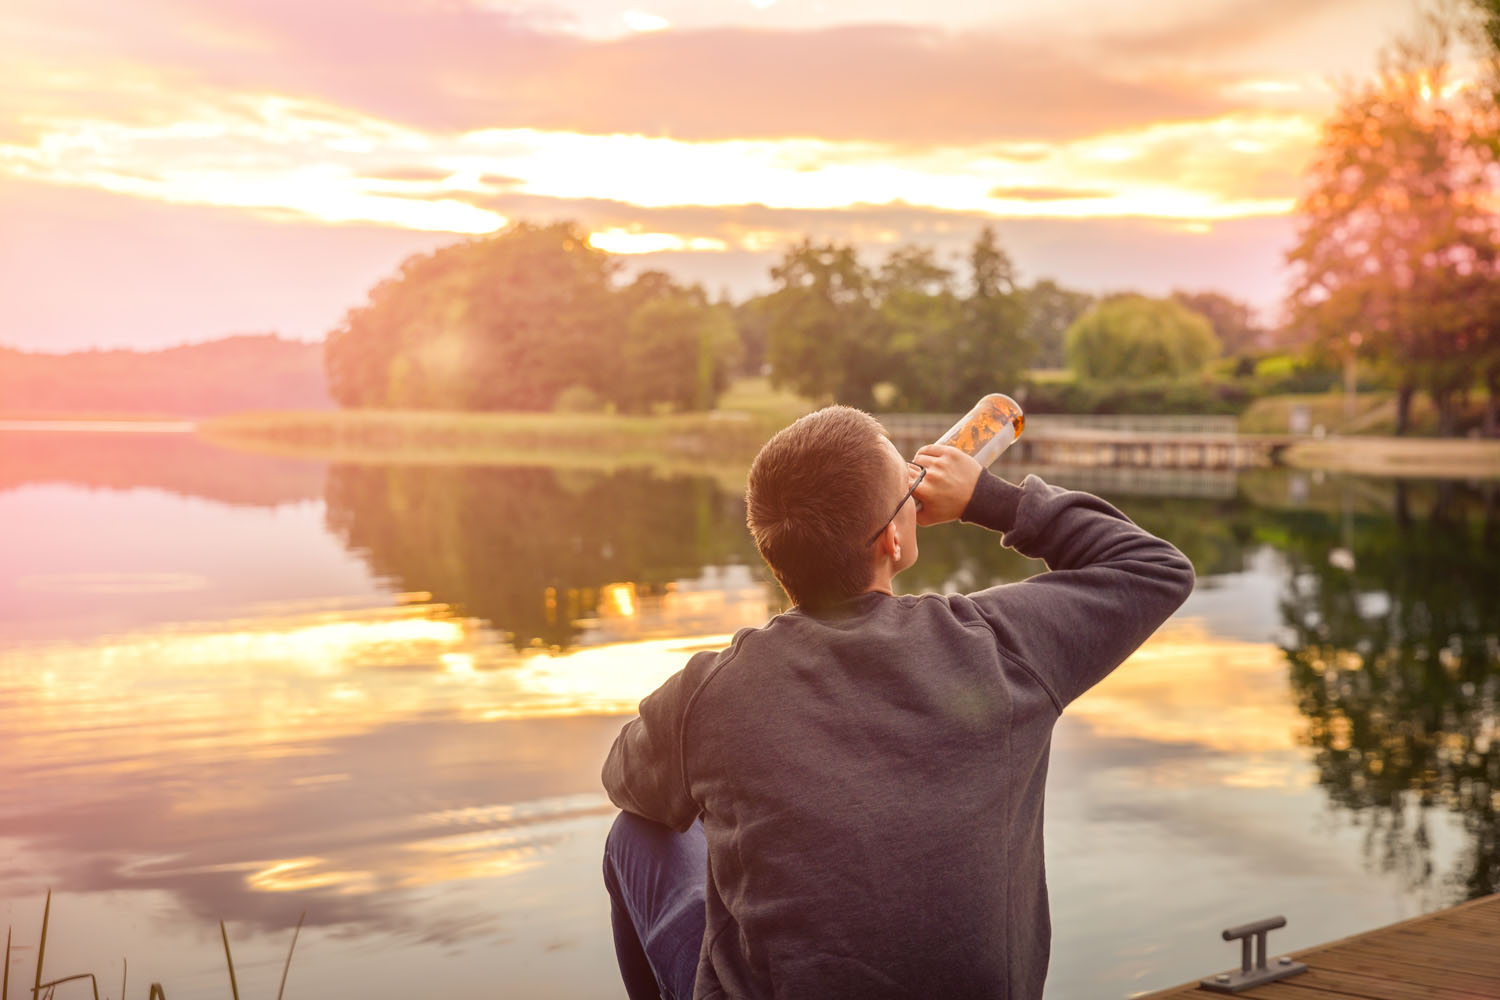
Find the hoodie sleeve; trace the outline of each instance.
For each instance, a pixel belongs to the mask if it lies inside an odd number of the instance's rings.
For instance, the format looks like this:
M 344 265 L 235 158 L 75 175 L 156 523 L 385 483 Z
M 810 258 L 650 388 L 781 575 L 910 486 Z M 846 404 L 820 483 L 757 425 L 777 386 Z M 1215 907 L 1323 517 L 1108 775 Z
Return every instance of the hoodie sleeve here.
M 700 808 L 690 795 L 685 768 L 683 737 L 685 722 L 694 694 L 718 654 L 703 652 L 694 655 L 687 665 L 639 703 L 639 715 L 624 726 L 614 742 L 604 764 L 601 777 L 608 796 L 617 807 L 683 832 L 699 816 Z
M 1109 503 L 1089 493 L 1065 490 L 1029 475 L 1019 487 L 987 473 L 981 477 L 962 519 L 1003 533 L 1003 542 L 1026 556 L 1043 559 L 1049 571 L 1019 583 L 998 586 L 969 595 L 1006 650 L 1021 662 L 1048 690 L 1059 711 L 1117 667 L 1179 607 L 1193 589 L 1195 571 L 1187 558 L 1172 544 L 1141 529 Z

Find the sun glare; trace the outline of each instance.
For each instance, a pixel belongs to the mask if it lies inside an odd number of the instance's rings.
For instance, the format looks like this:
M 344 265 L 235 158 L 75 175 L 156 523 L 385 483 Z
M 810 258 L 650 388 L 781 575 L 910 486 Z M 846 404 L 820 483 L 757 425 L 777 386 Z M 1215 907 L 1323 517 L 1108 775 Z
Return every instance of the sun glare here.
M 636 32 L 652 32 L 664 30 L 670 27 L 671 22 L 667 19 L 658 15 L 636 10 L 628 10 L 621 16 L 627 27 Z

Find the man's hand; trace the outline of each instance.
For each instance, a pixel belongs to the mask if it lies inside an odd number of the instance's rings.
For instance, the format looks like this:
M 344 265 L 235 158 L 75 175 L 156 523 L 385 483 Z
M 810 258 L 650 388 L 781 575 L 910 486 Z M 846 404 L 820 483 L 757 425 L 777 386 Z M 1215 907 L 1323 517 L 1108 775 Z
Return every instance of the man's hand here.
M 958 519 L 967 506 L 983 469 L 975 459 L 963 451 L 949 445 L 929 444 L 918 450 L 913 460 L 927 469 L 926 475 L 915 494 L 922 505 L 916 517 L 918 525 L 929 526 Z

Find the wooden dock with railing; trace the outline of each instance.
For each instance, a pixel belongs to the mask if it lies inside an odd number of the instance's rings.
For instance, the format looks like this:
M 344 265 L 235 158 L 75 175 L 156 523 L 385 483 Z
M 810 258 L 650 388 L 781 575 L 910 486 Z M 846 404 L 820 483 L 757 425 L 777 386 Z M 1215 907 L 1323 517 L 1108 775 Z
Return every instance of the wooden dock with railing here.
M 1014 458 L 1034 466 L 1163 469 L 1228 470 L 1269 464 L 1277 450 L 1289 443 L 1290 438 L 1238 434 L 1235 418 L 1227 416 L 1086 416 L 1041 414 L 1028 415 L 1023 435 L 1013 448 Z M 957 415 L 931 414 L 891 414 L 879 416 L 897 447 L 908 455 L 923 444 L 937 439 L 957 421 Z
M 1500 893 L 1327 944 L 1277 955 L 1266 963 L 1272 969 L 1301 962 L 1307 969 L 1275 981 L 1234 991 L 1231 995 L 1252 1000 L 1500 1000 Z M 1214 973 L 1215 962 L 1205 961 L 1207 979 L 1166 990 L 1137 996 L 1135 1000 L 1204 1000 L 1228 992 L 1220 983 L 1236 973 Z M 1219 943 L 1224 958 L 1232 957 L 1229 948 Z M 1206 933 L 1205 948 L 1215 947 Z

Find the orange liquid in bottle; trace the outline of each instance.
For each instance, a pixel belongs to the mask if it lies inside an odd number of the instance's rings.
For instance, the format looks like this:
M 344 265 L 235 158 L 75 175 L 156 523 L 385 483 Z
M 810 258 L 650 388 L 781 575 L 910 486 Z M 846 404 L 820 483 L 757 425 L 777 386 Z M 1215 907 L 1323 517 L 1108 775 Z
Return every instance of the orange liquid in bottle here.
M 951 445 L 971 455 L 983 466 L 988 466 L 1019 437 L 1024 428 L 1025 418 L 1020 406 L 1008 395 L 993 393 L 981 398 L 969 412 L 940 438 L 937 443 Z

